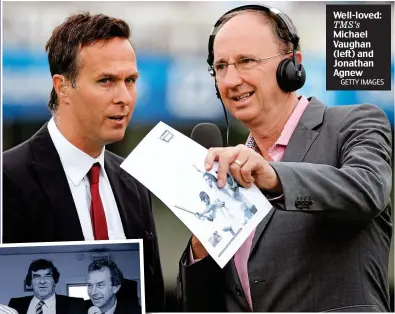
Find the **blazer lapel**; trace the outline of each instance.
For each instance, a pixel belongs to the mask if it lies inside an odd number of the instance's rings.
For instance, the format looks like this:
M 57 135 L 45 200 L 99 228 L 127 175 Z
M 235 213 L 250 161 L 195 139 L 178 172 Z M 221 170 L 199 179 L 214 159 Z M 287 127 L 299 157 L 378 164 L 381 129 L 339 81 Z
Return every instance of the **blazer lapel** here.
M 307 107 L 300 120 L 291 137 L 286 149 L 283 157 L 281 161 L 288 162 L 286 161 L 298 162 L 302 162 L 306 154 L 314 141 L 319 134 L 319 132 L 314 129 L 322 123 L 324 114 L 327 107 L 321 103 L 316 99 L 312 97 Z
M 48 130 L 46 123 L 31 139 L 33 158 L 32 165 L 36 172 L 38 180 L 40 181 L 43 191 L 46 195 L 50 204 L 51 212 L 47 214 L 54 216 L 53 230 L 56 235 L 54 240 L 59 241 L 79 241 L 84 239 L 79 219 L 67 179 L 58 154 L 50 136 Z
M 228 263 L 226 267 L 229 267 L 230 274 L 231 273 L 229 278 L 233 278 L 234 282 L 234 285 L 237 285 L 244 292 L 243 287 L 240 280 L 234 260 L 234 258 L 232 258 Z M 244 296 L 242 304 L 240 304 L 244 309 L 245 312 L 251 311 L 250 307 L 247 300 L 247 299 L 245 295 Z M 232 285 L 231 288 L 233 288 Z
M 118 163 L 117 163 L 112 155 L 106 151 L 105 162 L 105 168 L 117 205 L 126 238 L 129 239 L 144 238 L 144 219 L 142 206 L 136 183 L 133 178 L 124 172 Z
M 326 107 L 325 105 L 318 101 L 314 96 L 309 99 L 309 104 L 305 110 L 290 139 L 281 162 L 302 162 L 312 144 L 319 134 L 319 132 L 313 129 L 322 123 Z M 250 252 L 251 255 L 259 239 L 263 233 L 274 213 L 275 209 L 273 207 L 256 228 Z

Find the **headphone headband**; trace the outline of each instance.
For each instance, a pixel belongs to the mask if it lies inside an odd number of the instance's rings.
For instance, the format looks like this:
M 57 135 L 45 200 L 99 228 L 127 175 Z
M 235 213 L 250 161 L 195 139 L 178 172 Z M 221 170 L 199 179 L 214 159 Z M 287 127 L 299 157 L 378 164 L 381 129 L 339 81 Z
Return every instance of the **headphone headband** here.
M 289 36 L 289 40 L 293 45 L 295 51 L 299 43 L 299 37 L 297 34 L 296 30 L 293 26 L 292 22 L 287 18 L 287 16 L 277 9 L 263 5 L 244 5 L 230 10 L 221 16 L 215 24 L 210 34 L 208 48 L 208 56 L 207 61 L 210 66 L 212 66 L 214 60 L 213 49 L 214 40 L 216 35 L 223 23 L 222 22 L 223 17 L 231 13 L 248 10 L 250 9 L 253 10 L 266 12 L 270 12 L 274 13 L 278 21 L 282 22 L 286 27 L 288 31 Z

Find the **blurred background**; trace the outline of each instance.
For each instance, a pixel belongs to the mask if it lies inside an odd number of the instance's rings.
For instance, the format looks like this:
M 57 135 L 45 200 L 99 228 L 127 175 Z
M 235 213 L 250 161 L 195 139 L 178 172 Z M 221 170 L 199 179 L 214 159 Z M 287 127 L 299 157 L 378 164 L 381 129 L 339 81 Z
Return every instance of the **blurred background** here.
M 194 125 L 201 122 L 216 122 L 224 133 L 223 111 L 220 102 L 216 97 L 213 82 L 207 71 L 207 46 L 208 36 L 215 21 L 229 9 L 248 3 L 238 1 L 206 2 L 29 2 L 3 2 L 3 150 L 7 150 L 32 136 L 51 116 L 46 104 L 52 86 L 45 48 L 45 44 L 55 27 L 63 22 L 68 15 L 84 11 L 104 14 L 124 19 L 130 24 L 132 31 L 132 43 L 136 51 L 139 71 L 137 106 L 124 140 L 107 147 L 125 158 L 148 132 L 161 120 L 189 136 Z M 325 91 L 325 55 L 326 5 L 334 2 L 276 2 L 249 2 L 274 6 L 288 14 L 298 28 L 307 76 L 306 85 L 298 92 L 307 96 L 315 96 L 329 106 L 360 103 L 372 103 L 381 107 L 385 112 L 394 128 L 394 48 L 392 52 L 392 91 Z M 190 236 L 189 230 L 156 198 L 154 208 L 167 294 L 167 311 L 175 311 L 174 294 L 179 258 Z M 230 144 L 245 143 L 247 130 L 235 121 L 231 121 Z M 393 250 L 390 265 L 391 296 L 393 294 Z M 373 3 L 392 4 L 392 22 L 395 8 L 392 2 L 378 2 Z M 335 4 L 352 3 L 343 1 Z

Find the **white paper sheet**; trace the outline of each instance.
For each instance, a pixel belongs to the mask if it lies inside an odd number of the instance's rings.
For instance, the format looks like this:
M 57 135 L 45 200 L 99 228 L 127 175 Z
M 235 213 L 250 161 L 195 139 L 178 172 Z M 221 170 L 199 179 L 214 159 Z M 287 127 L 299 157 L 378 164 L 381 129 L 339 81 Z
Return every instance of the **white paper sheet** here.
M 147 135 L 122 163 L 121 167 L 144 185 L 164 203 L 191 230 L 222 269 L 270 210 L 272 206 L 255 185 L 248 189 L 241 187 L 229 175 L 227 185 L 220 190 L 215 183 L 217 163 L 208 174 L 204 168 L 204 161 L 207 153 L 206 149 L 189 138 L 164 123 L 160 121 Z

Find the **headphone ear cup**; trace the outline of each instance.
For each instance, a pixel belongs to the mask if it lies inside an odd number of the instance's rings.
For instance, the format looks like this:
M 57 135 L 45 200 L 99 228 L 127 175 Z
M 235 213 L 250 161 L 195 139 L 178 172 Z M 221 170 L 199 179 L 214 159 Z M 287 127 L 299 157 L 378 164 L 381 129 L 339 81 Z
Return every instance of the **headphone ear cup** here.
M 298 76 L 298 71 L 295 66 L 295 65 L 291 59 L 284 59 L 279 63 L 276 74 L 278 84 L 281 89 L 286 92 L 291 92 L 295 91 L 299 89 L 304 85 L 306 78 L 306 74 L 303 65 L 299 64 L 300 70 L 300 76 Z
M 291 61 L 290 59 L 284 59 L 279 63 L 276 74 L 277 81 L 280 88 L 281 89 L 284 91 L 289 91 L 287 85 L 286 69 Z

